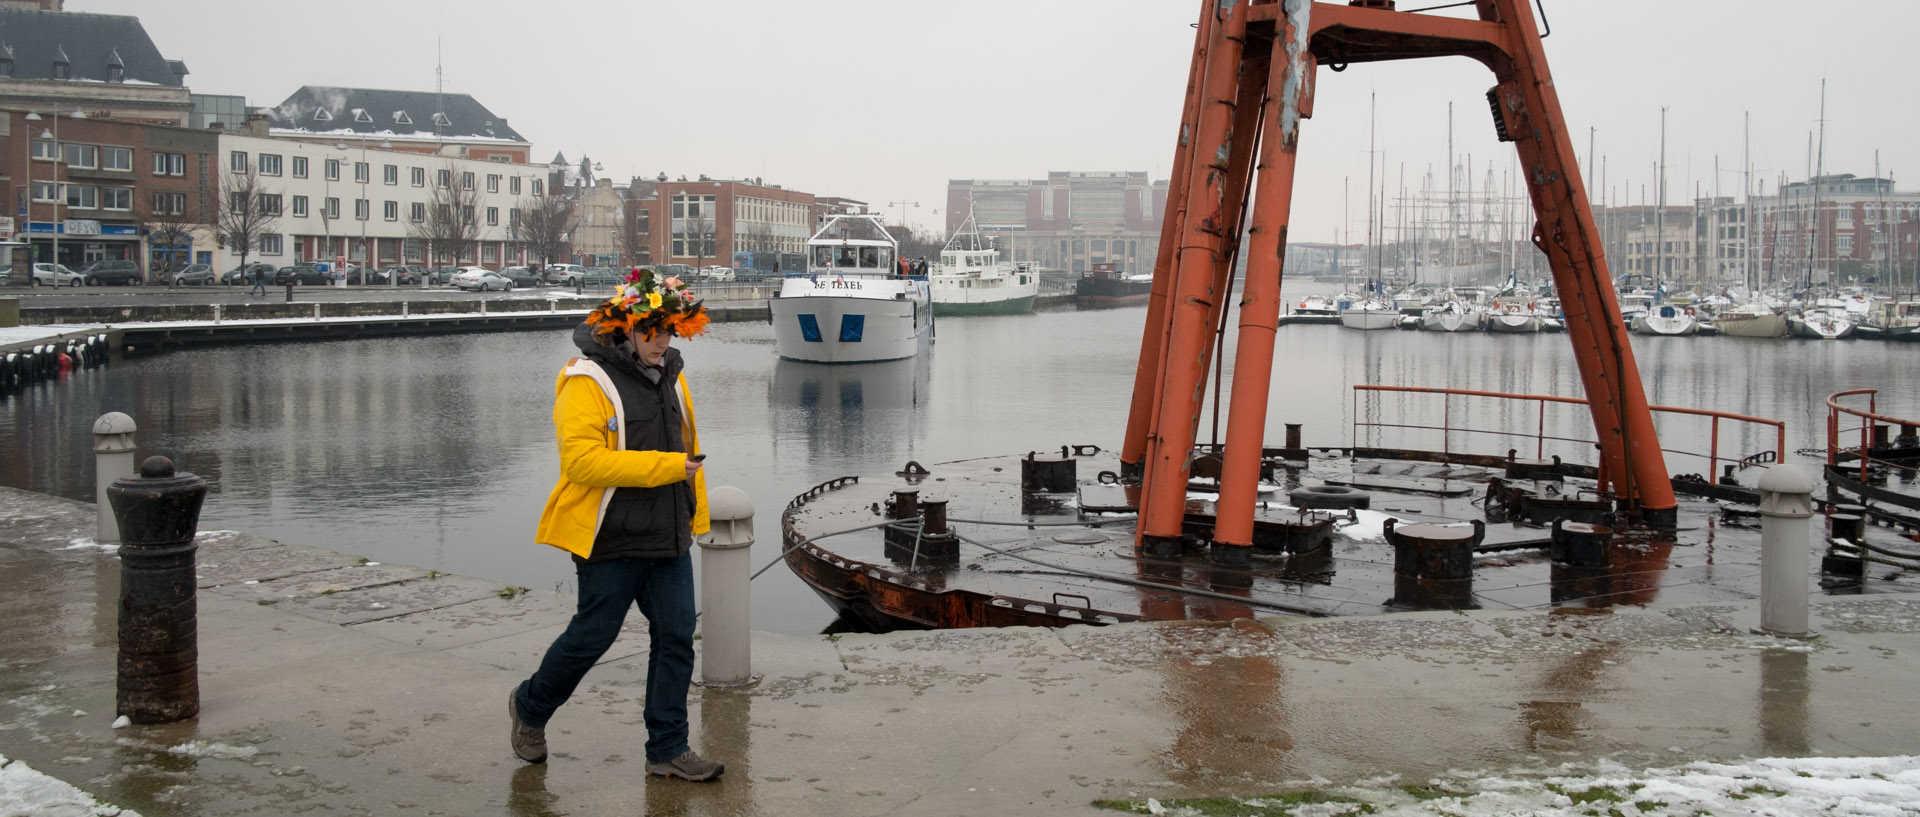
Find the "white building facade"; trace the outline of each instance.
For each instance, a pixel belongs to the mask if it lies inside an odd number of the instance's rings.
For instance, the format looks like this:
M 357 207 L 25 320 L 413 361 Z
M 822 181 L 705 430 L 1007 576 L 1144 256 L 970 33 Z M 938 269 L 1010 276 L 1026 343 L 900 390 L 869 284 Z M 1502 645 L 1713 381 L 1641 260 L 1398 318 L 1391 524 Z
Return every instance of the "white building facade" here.
M 502 267 L 530 263 L 518 230 L 525 203 L 542 194 L 548 178 L 545 166 L 384 149 L 377 143 L 342 141 L 330 144 L 223 133 L 219 138 L 219 175 L 223 178 L 252 171 L 269 209 L 278 213 L 278 223 L 260 241 L 250 258 L 277 265 L 310 262 L 355 264 L 377 268 L 400 264 Z M 454 201 L 470 201 L 475 241 L 456 255 L 446 247 L 436 247 L 429 229 L 431 208 Z M 239 261 L 239 253 L 227 247 L 218 266 L 228 268 Z

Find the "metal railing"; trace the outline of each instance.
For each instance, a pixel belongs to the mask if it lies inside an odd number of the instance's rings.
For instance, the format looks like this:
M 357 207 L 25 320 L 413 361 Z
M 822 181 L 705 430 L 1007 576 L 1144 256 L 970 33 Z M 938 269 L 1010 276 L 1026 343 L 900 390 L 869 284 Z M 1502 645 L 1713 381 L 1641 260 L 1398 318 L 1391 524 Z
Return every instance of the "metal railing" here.
M 1827 466 L 1838 469 L 1843 459 L 1852 458 L 1858 462 L 1857 478 L 1863 482 L 1868 480 L 1870 467 L 1876 462 L 1899 465 L 1890 461 L 1878 460 L 1872 455 L 1875 449 L 1889 447 L 1884 437 L 1885 431 L 1896 425 L 1901 428 L 1902 436 L 1912 436 L 1920 422 L 1877 413 L 1877 388 L 1863 388 L 1838 392 L 1831 395 L 1825 401 L 1828 408 L 1827 429 Z M 1841 404 L 1841 399 L 1866 394 L 1868 406 L 1864 411 Z M 1842 446 L 1842 439 L 1857 433 L 1858 446 Z M 1858 418 L 1858 427 L 1843 427 L 1843 417 Z
M 1441 454 L 1452 455 L 1451 438 L 1456 434 L 1493 436 L 1534 440 L 1536 459 L 1545 459 L 1548 443 L 1567 443 L 1590 451 L 1598 444 L 1595 439 L 1566 436 L 1549 432 L 1547 420 L 1548 404 L 1588 405 L 1588 400 L 1558 396 L 1459 389 L 1372 385 L 1355 385 L 1352 438 L 1356 446 L 1360 444 L 1362 428 L 1437 431 L 1441 433 Z M 1785 421 L 1719 411 L 1654 405 L 1649 408 L 1656 413 L 1705 417 L 1709 419 L 1708 447 L 1705 452 L 1662 447 L 1664 454 L 1703 459 L 1708 463 L 1707 480 L 1713 481 L 1723 462 L 1747 464 L 1784 461 L 1787 434 Z M 1530 402 L 1536 403 L 1534 428 L 1532 432 L 1455 426 L 1452 420 L 1453 401 L 1455 397 Z M 1359 403 L 1363 396 L 1381 392 L 1439 395 L 1442 400 L 1441 426 L 1402 422 L 1363 421 Z M 1775 449 L 1739 457 L 1722 457 L 1720 441 L 1723 421 L 1772 427 L 1775 432 Z

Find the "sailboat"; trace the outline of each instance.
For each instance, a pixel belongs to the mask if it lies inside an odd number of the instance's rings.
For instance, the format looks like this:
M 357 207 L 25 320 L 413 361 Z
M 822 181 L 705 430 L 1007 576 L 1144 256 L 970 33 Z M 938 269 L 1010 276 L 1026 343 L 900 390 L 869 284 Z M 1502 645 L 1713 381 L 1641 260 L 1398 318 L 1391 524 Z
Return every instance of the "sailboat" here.
M 1369 162 L 1368 192 L 1369 198 L 1367 243 L 1375 249 L 1376 255 L 1365 294 L 1347 304 L 1339 313 L 1341 324 L 1349 329 L 1374 330 L 1397 328 L 1404 317 L 1394 299 L 1384 294 L 1385 290 L 1375 233 L 1374 207 L 1372 200 L 1374 183 L 1373 172 L 1374 153 L 1373 148 L 1372 116 L 1370 115 Z
M 1686 307 L 1673 303 L 1664 303 L 1656 306 L 1636 318 L 1630 326 L 1636 333 L 1667 336 L 1687 336 L 1696 334 L 1699 330 L 1699 326 L 1694 308 Z
M 1443 292 L 1421 315 L 1420 328 L 1424 330 L 1450 332 L 1479 331 L 1484 317 L 1481 310 L 1459 299 L 1450 288 Z
M 1762 301 L 1755 300 L 1733 306 L 1716 314 L 1711 323 L 1720 335 L 1759 338 L 1777 338 L 1785 336 L 1788 330 L 1788 318 Z

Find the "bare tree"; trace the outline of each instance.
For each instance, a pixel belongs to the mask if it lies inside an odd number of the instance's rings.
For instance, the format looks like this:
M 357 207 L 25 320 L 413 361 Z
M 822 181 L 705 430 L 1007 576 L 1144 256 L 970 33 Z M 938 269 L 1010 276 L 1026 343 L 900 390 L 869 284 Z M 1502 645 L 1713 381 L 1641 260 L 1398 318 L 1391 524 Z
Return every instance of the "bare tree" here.
M 161 276 L 170 286 L 180 265 L 174 263 L 174 258 L 179 252 L 179 247 L 187 247 L 190 254 L 196 231 L 203 226 L 186 214 L 184 207 L 174 208 L 170 199 L 165 201 L 156 200 L 149 210 L 145 225 L 148 233 L 150 246 L 157 250 L 165 250 L 167 260 L 157 268 L 149 270 L 150 274 Z M 176 195 L 161 192 L 161 196 Z
M 565 251 L 570 227 L 574 218 L 575 202 L 561 193 L 550 192 L 554 189 L 550 186 L 540 195 L 520 200 L 521 220 L 518 230 L 518 237 L 525 245 L 532 256 L 540 260 L 543 269 L 557 259 L 568 257 Z
M 434 260 L 444 256 L 456 267 L 463 258 L 473 252 L 481 228 L 475 212 L 478 201 L 478 191 L 464 186 L 459 169 L 449 162 L 446 168 L 440 171 L 426 207 L 425 220 L 410 225 L 409 234 L 426 242 L 428 265 L 432 266 Z
M 708 216 L 683 218 L 685 254 L 696 259 L 695 268 L 706 266 L 706 260 L 715 254 L 714 220 Z
M 632 267 L 647 265 L 653 262 L 647 233 L 640 230 L 644 208 L 639 202 L 628 198 L 618 210 L 616 214 L 619 221 L 614 234 L 614 245 L 621 258 L 623 264 Z
M 251 168 L 244 172 L 229 172 L 221 175 L 221 198 L 217 215 L 216 238 L 221 245 L 240 254 L 241 268 L 246 268 L 248 257 L 258 249 L 262 238 L 277 232 L 279 225 L 278 197 L 255 174 Z
M 930 230 L 906 225 L 891 225 L 887 229 L 898 245 L 899 257 L 910 259 L 927 258 L 930 265 L 938 260 L 939 253 L 945 243 L 945 239 L 937 233 Z

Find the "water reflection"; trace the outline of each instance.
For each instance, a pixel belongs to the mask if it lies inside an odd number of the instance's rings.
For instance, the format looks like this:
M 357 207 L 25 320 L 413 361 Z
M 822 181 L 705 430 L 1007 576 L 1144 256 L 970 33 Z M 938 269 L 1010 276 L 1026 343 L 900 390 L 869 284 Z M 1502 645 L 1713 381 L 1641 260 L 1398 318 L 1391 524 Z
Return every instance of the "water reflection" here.
M 901 465 L 915 456 L 916 443 L 925 436 L 932 367 L 931 353 L 912 358 L 859 365 L 832 365 L 777 359 L 767 396 L 775 456 L 810 459 L 825 451 L 855 462 L 890 461 Z

